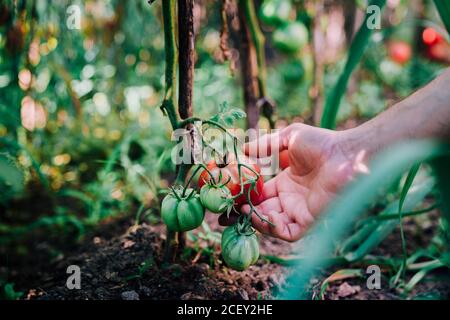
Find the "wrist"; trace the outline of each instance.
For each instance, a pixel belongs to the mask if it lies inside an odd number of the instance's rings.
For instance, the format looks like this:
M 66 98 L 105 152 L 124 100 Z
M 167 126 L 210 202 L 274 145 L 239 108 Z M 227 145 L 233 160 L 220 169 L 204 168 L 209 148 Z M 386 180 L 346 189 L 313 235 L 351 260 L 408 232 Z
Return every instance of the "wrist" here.
M 377 139 L 373 135 L 373 133 L 370 129 L 363 125 L 342 131 L 338 131 L 338 137 L 339 145 L 342 151 L 345 155 L 351 159 L 355 159 L 359 158 L 362 162 L 368 162 L 375 154 L 379 150 L 379 146 L 377 143 Z

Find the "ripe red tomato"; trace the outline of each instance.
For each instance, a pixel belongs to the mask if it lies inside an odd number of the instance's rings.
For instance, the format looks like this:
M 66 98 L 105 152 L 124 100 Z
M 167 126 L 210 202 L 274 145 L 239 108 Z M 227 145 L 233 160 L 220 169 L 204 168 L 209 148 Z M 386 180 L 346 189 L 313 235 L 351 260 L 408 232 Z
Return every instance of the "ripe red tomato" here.
M 443 41 L 443 38 L 437 31 L 430 27 L 426 27 L 428 28 L 425 28 L 422 34 L 422 38 L 424 43 L 429 46 L 430 46 L 434 45 Z
M 391 59 L 396 62 L 400 64 L 404 64 L 408 62 L 410 60 L 412 53 L 411 47 L 408 43 L 401 41 L 394 41 L 389 44 L 388 48 L 388 52 Z
M 234 196 L 240 193 L 241 189 L 237 162 L 234 160 L 225 165 L 218 164 L 213 160 L 207 164 L 207 168 L 211 173 L 217 183 L 219 183 L 219 177 L 221 172 L 223 174 L 220 183 L 224 183 L 229 179 L 230 179 L 226 186 L 231 192 L 232 196 Z M 262 193 L 264 182 L 262 177 L 259 177 L 256 182 L 255 188 L 250 193 L 250 199 L 253 204 L 259 204 L 262 199 Z M 235 199 L 235 206 L 239 207 L 247 202 L 246 195 L 251 185 L 247 183 L 244 187 L 244 194 Z M 256 176 L 252 171 L 245 167 L 241 167 L 242 179 L 244 183 L 250 178 L 256 178 Z M 202 188 L 205 183 L 210 181 L 211 177 L 205 169 L 199 177 L 198 184 L 199 188 Z M 256 164 L 251 164 L 247 161 L 242 160 L 242 162 L 252 168 L 255 172 L 260 173 L 260 169 Z
M 284 150 L 279 153 L 279 164 L 281 169 L 283 170 L 289 167 L 289 154 L 288 150 Z
M 443 62 L 447 62 L 450 61 L 450 47 L 447 43 L 443 41 L 435 44 L 429 47 L 427 51 L 427 54 L 430 59 Z

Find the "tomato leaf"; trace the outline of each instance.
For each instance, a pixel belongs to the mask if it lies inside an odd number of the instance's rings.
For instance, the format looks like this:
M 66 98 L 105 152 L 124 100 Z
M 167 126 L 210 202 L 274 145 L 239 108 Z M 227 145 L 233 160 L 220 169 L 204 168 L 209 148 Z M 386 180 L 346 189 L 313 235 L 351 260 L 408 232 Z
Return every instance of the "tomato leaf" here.
M 219 111 L 218 114 L 217 114 L 210 119 L 211 120 L 219 123 L 226 126 L 232 126 L 237 120 L 242 119 L 246 117 L 246 113 L 243 111 L 239 109 L 235 108 L 230 108 L 227 102 L 223 102 L 219 107 Z

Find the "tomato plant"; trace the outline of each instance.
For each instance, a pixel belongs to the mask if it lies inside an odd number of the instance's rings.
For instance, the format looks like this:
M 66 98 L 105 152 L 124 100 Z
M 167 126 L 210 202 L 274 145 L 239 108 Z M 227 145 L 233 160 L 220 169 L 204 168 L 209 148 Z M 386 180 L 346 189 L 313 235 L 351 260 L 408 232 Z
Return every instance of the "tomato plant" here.
M 161 214 L 163 221 L 167 226 L 170 231 L 179 232 L 188 231 L 196 228 L 201 225 L 204 218 L 205 211 L 195 190 L 191 189 L 179 190 L 173 188 L 171 192 L 163 199 L 161 207 Z
M 212 213 L 222 213 L 221 217 L 237 216 L 232 227 L 225 229 L 222 244 L 224 259 L 229 266 L 238 270 L 243 270 L 256 261 L 259 255 L 258 241 L 254 230 L 251 225 L 251 216 L 254 214 L 265 223 L 273 224 L 259 214 L 254 206 L 261 201 L 264 182 L 260 174 L 260 168 L 238 153 L 238 138 L 234 135 L 221 124 L 213 119 L 223 119 L 225 115 L 217 116 L 208 120 L 202 120 L 198 118 L 190 118 L 184 121 L 195 123 L 201 143 L 212 149 L 212 160 L 206 162 L 202 157 L 202 162 L 196 164 L 184 186 L 176 185 L 162 202 L 161 211 L 162 218 L 169 231 L 178 232 L 191 230 L 197 228 L 202 223 L 206 209 Z M 213 144 L 208 142 L 204 131 L 211 127 L 219 128 L 227 137 L 232 137 L 233 146 L 224 153 L 216 149 Z M 245 215 L 240 214 L 238 210 L 242 204 L 249 204 L 250 212 Z M 199 193 L 194 189 L 190 188 L 191 184 L 197 185 Z M 223 163 L 217 162 L 217 158 L 224 159 Z M 197 182 L 192 184 L 200 171 Z
M 245 221 L 242 225 L 239 221 L 237 224 L 227 227 L 223 232 L 221 241 L 222 251 L 222 255 L 224 260 L 228 266 L 239 271 L 245 270 L 246 269 L 257 261 L 259 257 L 259 243 L 254 230 Z

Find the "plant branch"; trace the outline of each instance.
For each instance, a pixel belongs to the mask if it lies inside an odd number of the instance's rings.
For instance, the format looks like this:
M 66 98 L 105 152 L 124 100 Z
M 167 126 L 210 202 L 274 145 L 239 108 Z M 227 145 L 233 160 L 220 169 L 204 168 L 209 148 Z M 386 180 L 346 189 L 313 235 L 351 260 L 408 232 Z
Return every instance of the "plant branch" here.
M 242 78 L 244 94 L 244 98 L 247 116 L 247 126 L 250 128 L 257 128 L 260 112 L 257 104 L 260 96 L 260 92 L 258 82 L 258 65 L 256 51 L 255 47 L 252 41 L 251 34 L 247 22 L 245 11 L 247 0 L 239 0 L 239 6 L 238 11 L 240 26 L 241 37 L 240 46 L 240 66 Z
M 245 16 L 247 25 L 250 32 L 251 38 L 256 51 L 256 56 L 258 64 L 258 80 L 259 92 L 261 97 L 267 97 L 266 88 L 266 80 L 265 57 L 264 46 L 265 42 L 265 38 L 259 26 L 255 10 L 254 4 L 252 0 L 241 0 L 244 11 Z
M 179 98 L 178 102 L 179 112 L 181 119 L 185 119 L 192 116 L 192 109 L 193 87 L 195 55 L 194 46 L 195 37 L 194 30 L 194 23 L 193 14 L 194 4 L 193 0 L 178 0 L 178 23 L 179 45 Z
M 273 117 L 274 112 L 276 108 L 274 102 L 269 99 L 267 92 L 266 82 L 267 74 L 266 70 L 265 51 L 264 45 L 265 43 L 265 38 L 259 26 L 255 8 L 254 2 L 250 0 L 241 0 L 246 22 L 251 39 L 252 44 L 256 52 L 256 61 L 257 59 L 256 74 L 258 83 L 259 95 L 257 102 L 257 107 L 268 120 L 271 128 L 275 128 L 275 123 Z
M 176 82 L 176 76 L 177 72 L 176 68 L 177 62 L 176 41 L 175 36 L 175 0 L 164 0 L 162 3 L 163 20 L 164 28 L 165 50 L 165 58 L 166 62 L 165 73 L 165 82 L 166 84 L 164 98 L 161 107 L 162 111 L 167 115 L 174 130 L 178 128 L 178 117 L 175 106 Z

